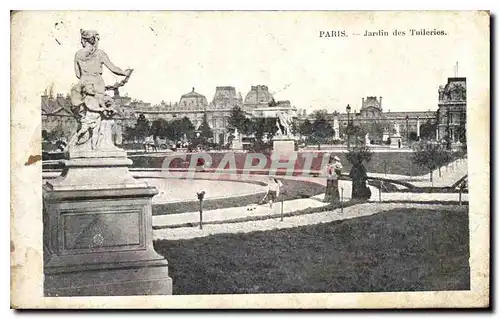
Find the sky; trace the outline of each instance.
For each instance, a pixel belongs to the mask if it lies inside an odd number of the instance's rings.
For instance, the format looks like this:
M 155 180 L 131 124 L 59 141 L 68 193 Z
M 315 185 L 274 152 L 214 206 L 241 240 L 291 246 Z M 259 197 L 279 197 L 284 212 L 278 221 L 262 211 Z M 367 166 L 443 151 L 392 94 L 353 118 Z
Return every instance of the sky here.
M 245 97 L 252 85 L 266 84 L 276 100 L 290 100 L 293 106 L 310 111 L 317 109 L 344 112 L 347 103 L 355 110 L 360 110 L 362 98 L 368 96 L 383 97 L 383 111 L 424 111 L 437 109 L 437 89 L 456 73 L 455 66 L 459 62 L 458 76 L 467 77 L 470 84 L 481 65 L 475 41 L 481 33 L 480 27 L 470 23 L 472 14 L 435 13 L 299 12 L 161 12 L 108 12 L 18 12 L 12 19 L 12 44 L 22 49 L 12 62 L 23 61 L 21 70 L 32 83 L 30 92 L 38 98 L 52 84 L 55 92 L 67 94 L 72 84 L 77 82 L 73 69 L 74 54 L 80 47 L 80 29 L 98 30 L 100 37 L 100 48 L 106 52 L 113 63 L 122 68 L 134 68 L 134 73 L 120 94 L 155 104 L 179 101 L 181 95 L 190 92 L 193 87 L 211 102 L 217 86 L 233 86 Z M 407 31 L 411 29 L 445 30 L 446 36 L 392 36 L 394 29 Z M 345 30 L 347 37 L 320 37 L 320 31 Z M 384 30 L 391 35 L 386 37 L 363 37 L 366 30 L 373 32 Z M 122 79 L 106 70 L 104 76 L 105 82 L 111 84 Z

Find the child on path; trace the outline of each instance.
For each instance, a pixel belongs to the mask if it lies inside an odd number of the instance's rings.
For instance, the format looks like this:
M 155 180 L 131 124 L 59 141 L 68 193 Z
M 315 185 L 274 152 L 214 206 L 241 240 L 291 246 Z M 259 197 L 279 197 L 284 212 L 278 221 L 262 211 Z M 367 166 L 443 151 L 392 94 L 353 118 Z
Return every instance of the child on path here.
M 277 199 L 279 195 L 280 191 L 280 189 L 283 185 L 282 182 L 273 177 L 269 177 L 268 184 L 268 190 L 265 196 L 261 201 L 259 204 L 263 202 L 266 198 L 267 199 L 269 204 L 269 208 L 272 209 L 273 204 Z

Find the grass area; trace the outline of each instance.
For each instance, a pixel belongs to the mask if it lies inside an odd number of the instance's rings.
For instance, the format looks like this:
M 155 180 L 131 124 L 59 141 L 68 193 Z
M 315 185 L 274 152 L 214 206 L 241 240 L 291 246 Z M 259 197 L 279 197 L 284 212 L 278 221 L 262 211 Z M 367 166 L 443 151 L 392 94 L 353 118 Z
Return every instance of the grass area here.
M 155 242 L 155 249 L 169 260 L 169 272 L 174 284 L 174 294 L 298 293 L 327 292 L 344 292 L 468 290 L 470 274 L 469 265 L 468 216 L 462 212 L 415 209 L 395 209 L 380 214 L 323 224 L 288 229 L 240 234 L 217 235 L 203 238 L 173 241 L 160 240 Z
M 370 162 L 364 165 L 369 173 L 381 173 L 414 176 L 418 176 L 428 174 L 428 171 L 412 163 L 411 158 L 412 152 L 374 152 Z M 192 154 L 182 154 L 186 159 L 178 158 L 179 154 L 176 155 L 163 153 L 152 153 L 142 155 L 130 156 L 133 162 L 132 168 L 154 168 L 158 169 L 162 168 L 163 163 L 166 158 L 173 159 L 170 163 L 170 168 L 188 168 Z M 212 160 L 211 168 L 216 169 L 227 154 L 233 154 L 237 170 L 245 167 L 247 153 L 238 153 L 222 152 L 214 153 L 208 152 Z M 339 156 L 344 167 L 342 172 L 347 173 L 351 170 L 351 164 L 347 161 L 346 154 L 334 150 L 323 153 L 313 153 L 317 156 L 313 158 L 311 167 L 305 169 L 320 170 L 323 162 L 322 157 L 326 154 L 333 154 Z M 295 171 L 300 173 L 304 167 L 306 158 L 314 154 L 310 152 L 302 151 L 297 153 L 297 158 L 295 162 Z M 58 159 L 63 154 L 53 154 L 50 156 L 44 155 L 43 159 Z M 267 160 L 264 169 L 268 169 L 271 165 L 270 154 L 264 154 Z M 54 164 L 50 167 L 46 163 L 44 168 L 55 168 Z
M 381 173 L 407 175 L 415 176 L 429 173 L 411 162 L 411 157 L 412 153 L 408 152 L 377 152 L 373 153 L 371 161 L 366 164 L 367 171 L 371 173 Z M 170 167 L 181 168 L 186 168 L 191 158 L 191 154 L 186 154 L 186 162 L 179 158 L 175 158 L 174 155 L 158 156 L 152 156 L 145 155 L 143 156 L 135 156 L 131 158 L 133 161 L 133 167 L 161 168 L 163 162 L 166 157 L 173 157 Z M 343 172 L 349 172 L 351 166 L 346 157 L 346 153 L 331 151 L 327 151 L 326 154 L 333 154 L 339 156 L 344 166 Z M 227 153 L 209 153 L 212 159 L 212 168 L 217 168 L 220 162 Z M 243 168 L 247 154 L 243 153 L 234 153 L 236 167 L 239 169 Z M 303 169 L 305 158 L 309 152 L 305 151 L 297 153 L 296 168 L 299 170 Z M 324 153 L 319 153 L 319 155 L 313 159 L 311 169 L 316 170 L 321 169 L 322 157 Z M 265 167 L 269 168 L 271 161 L 267 153 L 268 159 Z
M 302 198 L 307 198 L 324 193 L 325 187 L 315 183 L 304 181 L 298 181 L 282 179 L 283 186 L 281 195 L 285 201 Z M 203 209 L 208 210 L 232 207 L 239 207 L 257 203 L 264 197 L 264 192 L 250 195 L 234 197 L 230 198 L 214 199 L 205 200 L 203 204 Z M 153 205 L 152 209 L 153 215 L 157 215 L 181 213 L 197 211 L 199 210 L 199 203 L 196 201 L 191 201 L 189 202 L 172 203 Z

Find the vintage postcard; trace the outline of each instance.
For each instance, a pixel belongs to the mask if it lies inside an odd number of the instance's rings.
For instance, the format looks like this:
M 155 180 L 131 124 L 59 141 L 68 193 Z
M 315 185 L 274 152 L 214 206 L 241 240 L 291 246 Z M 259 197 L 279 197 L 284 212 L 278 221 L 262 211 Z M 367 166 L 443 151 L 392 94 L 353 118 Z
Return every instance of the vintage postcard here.
M 312 308 L 484 308 L 490 305 L 490 200 L 489 196 L 490 14 L 486 11 L 339 12 L 325 11 L 18 11 L 11 13 L 11 156 L 12 160 L 11 247 L 11 304 L 13 308 Z

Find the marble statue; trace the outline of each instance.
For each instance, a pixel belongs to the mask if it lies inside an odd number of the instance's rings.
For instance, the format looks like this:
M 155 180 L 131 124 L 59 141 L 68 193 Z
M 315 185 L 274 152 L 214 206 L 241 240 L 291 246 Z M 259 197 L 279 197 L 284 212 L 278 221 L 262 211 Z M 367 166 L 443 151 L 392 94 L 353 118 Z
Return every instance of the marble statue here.
M 77 131 L 72 138 L 68 146 L 69 151 L 121 150 L 114 145 L 112 138 L 112 129 L 114 122 L 112 118 L 116 113 L 112 97 L 105 94 L 105 90 L 116 90 L 127 83 L 132 73 L 133 69 L 127 69 L 124 71 L 112 63 L 106 53 L 98 48 L 99 40 L 99 35 L 96 31 L 88 30 L 81 30 L 81 43 L 83 48 L 77 51 L 74 58 L 74 67 L 76 76 L 80 81 L 72 87 L 70 96 L 73 111 L 78 123 Z M 107 67 L 112 73 L 125 77 L 122 81 L 106 87 L 102 77 L 103 65 Z
M 369 133 L 366 133 L 365 138 L 365 143 L 366 145 L 370 145 L 370 142 Z
M 235 128 L 234 135 L 234 140 L 239 141 L 239 133 L 237 128 Z
M 335 140 L 339 140 L 340 138 L 340 127 L 337 114 L 335 115 L 333 123 L 334 134 L 334 138 Z
M 287 114 L 283 112 L 278 112 L 278 117 L 276 123 L 278 129 L 277 134 L 279 136 L 291 136 L 292 134 L 292 120 Z
M 400 136 L 400 127 L 398 123 L 396 123 L 394 124 L 395 136 Z

